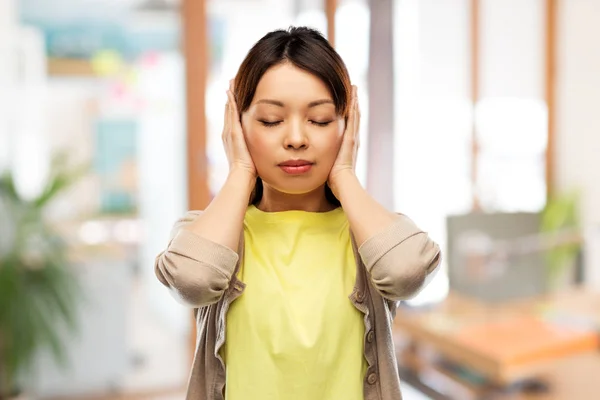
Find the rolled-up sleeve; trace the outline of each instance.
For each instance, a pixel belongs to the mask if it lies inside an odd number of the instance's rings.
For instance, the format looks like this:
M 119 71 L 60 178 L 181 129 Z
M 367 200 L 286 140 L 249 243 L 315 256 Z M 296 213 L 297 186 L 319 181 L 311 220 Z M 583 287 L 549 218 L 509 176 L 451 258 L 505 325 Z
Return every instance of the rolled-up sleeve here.
M 375 288 L 386 298 L 392 300 L 406 300 L 416 295 L 425 285 L 428 279 L 440 264 L 441 254 L 438 244 L 431 240 L 428 234 L 417 227 L 414 222 L 404 215 L 399 215 L 396 221 L 388 228 L 369 239 L 359 247 L 359 253 L 366 267 Z
M 200 215 L 200 211 L 190 211 L 185 217 L 176 222 L 171 233 L 171 239 L 166 249 L 155 258 L 155 272 L 158 280 L 172 291 L 176 298 L 184 303 L 193 307 L 201 307 L 218 301 L 228 287 L 238 260 L 238 254 L 230 249 L 197 235 L 184 227 L 192 222 Z

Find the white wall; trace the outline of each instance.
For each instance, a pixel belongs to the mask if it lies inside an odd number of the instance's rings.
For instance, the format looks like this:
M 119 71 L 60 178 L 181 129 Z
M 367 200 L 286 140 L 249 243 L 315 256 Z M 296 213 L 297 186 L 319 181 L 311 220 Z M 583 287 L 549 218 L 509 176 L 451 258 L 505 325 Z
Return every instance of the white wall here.
M 0 173 L 9 165 L 9 132 L 11 124 L 11 120 L 8 116 L 12 113 L 9 108 L 10 102 L 10 93 L 14 84 L 13 79 L 13 72 L 11 60 L 13 53 L 12 47 L 14 42 L 16 19 L 16 15 L 15 0 L 4 0 L 0 2 Z
M 597 41 L 600 36 L 600 0 L 561 0 L 559 4 L 558 39 L 557 110 L 556 176 L 559 189 L 579 188 L 582 192 L 582 211 L 586 227 L 591 230 L 595 227 L 596 231 L 594 239 L 595 244 L 588 248 L 586 265 L 590 280 L 596 288 L 600 286 L 600 236 L 597 232 L 600 225 L 600 52 Z
M 138 79 L 139 91 L 148 105 L 139 118 L 138 154 L 139 182 L 139 218 L 143 225 L 144 236 L 140 246 L 140 258 L 142 277 L 145 287 L 147 300 L 154 314 L 167 326 L 184 335 L 188 334 L 191 311 L 185 307 L 179 307 L 168 291 L 156 278 L 154 270 L 154 261 L 157 254 L 165 248 L 169 240 L 169 235 L 174 222 L 185 214 L 187 192 L 185 142 L 183 60 L 179 54 L 164 54 L 154 67 L 143 69 Z
M 395 102 L 396 112 L 394 145 L 395 149 L 394 167 L 395 209 L 408 215 L 445 249 L 446 245 L 446 215 L 467 212 L 471 207 L 471 191 L 467 161 L 470 153 L 470 131 L 471 107 L 469 96 L 468 0 L 439 1 L 435 0 L 403 0 L 395 3 L 394 14 L 394 24 Z M 446 258 L 442 256 L 442 270 L 432 281 L 413 301 L 414 305 L 442 300 L 448 294 L 448 284 Z

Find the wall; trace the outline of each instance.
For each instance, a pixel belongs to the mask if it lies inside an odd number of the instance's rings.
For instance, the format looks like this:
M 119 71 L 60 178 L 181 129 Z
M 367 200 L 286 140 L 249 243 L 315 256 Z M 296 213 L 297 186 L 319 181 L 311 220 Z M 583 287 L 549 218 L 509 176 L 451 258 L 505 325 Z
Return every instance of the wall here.
M 600 224 L 600 113 L 598 109 L 600 102 L 600 53 L 597 46 L 597 39 L 600 35 L 600 2 L 593 0 L 560 0 L 559 5 L 558 36 L 557 102 L 556 176 L 559 189 L 566 190 L 577 188 L 582 189 L 582 212 L 588 232 L 597 231 L 590 234 L 593 244 L 587 250 L 587 269 L 589 282 L 600 289 L 600 235 L 598 231 Z
M 10 98 L 9 93 L 12 91 L 11 84 L 13 84 L 12 73 L 12 69 L 13 65 L 10 61 L 12 53 L 12 46 L 14 42 L 16 15 L 15 0 L 4 0 L 0 2 L 0 173 L 8 166 L 9 151 L 8 141 L 9 139 L 8 132 L 10 125 L 9 115 L 11 110 L 9 110 Z

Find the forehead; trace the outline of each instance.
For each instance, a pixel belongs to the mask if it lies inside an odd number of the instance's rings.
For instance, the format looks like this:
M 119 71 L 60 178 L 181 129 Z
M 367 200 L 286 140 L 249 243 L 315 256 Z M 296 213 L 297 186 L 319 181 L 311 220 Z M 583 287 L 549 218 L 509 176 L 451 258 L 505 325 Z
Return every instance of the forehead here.
M 287 103 L 308 103 L 316 100 L 327 99 L 332 100 L 332 97 L 327 86 L 316 76 L 289 63 L 284 63 L 272 67 L 263 75 L 257 87 L 253 102 L 263 99 L 269 99 L 278 100 Z

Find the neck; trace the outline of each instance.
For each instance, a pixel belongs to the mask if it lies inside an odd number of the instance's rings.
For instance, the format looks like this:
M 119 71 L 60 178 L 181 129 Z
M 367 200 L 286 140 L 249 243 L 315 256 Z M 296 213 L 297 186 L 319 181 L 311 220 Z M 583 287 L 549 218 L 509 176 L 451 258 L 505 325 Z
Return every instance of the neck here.
M 303 194 L 288 194 L 280 192 L 262 182 L 264 186 L 262 198 L 257 205 L 258 209 L 265 212 L 274 212 L 296 210 L 311 212 L 325 212 L 333 210 L 336 207 L 328 202 L 325 195 L 325 185 L 311 192 Z

